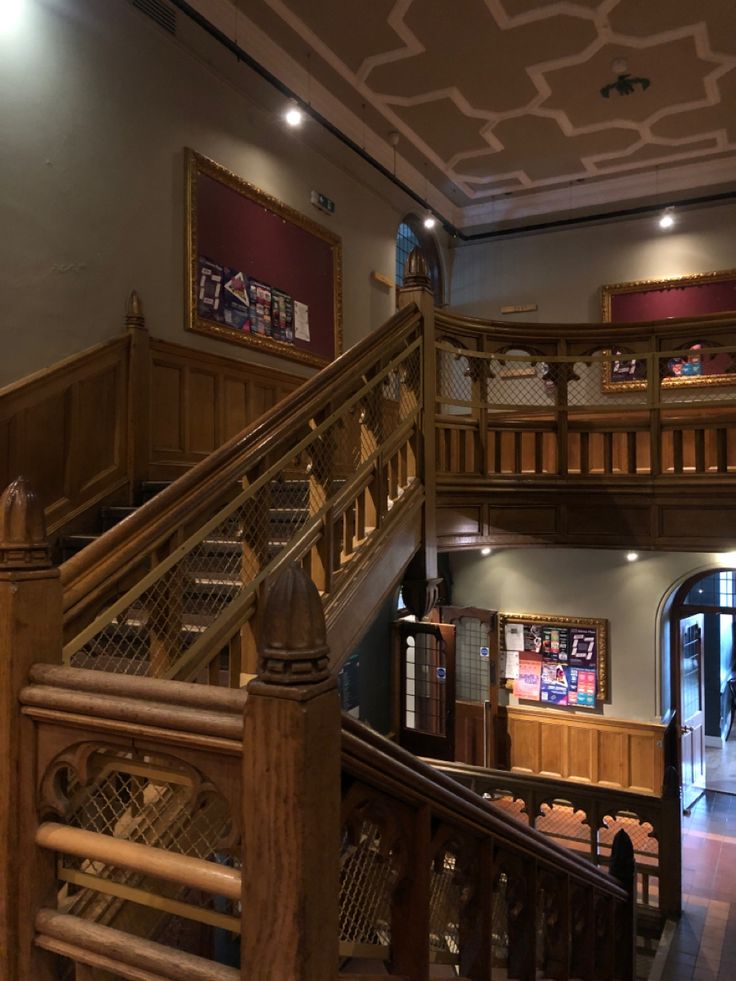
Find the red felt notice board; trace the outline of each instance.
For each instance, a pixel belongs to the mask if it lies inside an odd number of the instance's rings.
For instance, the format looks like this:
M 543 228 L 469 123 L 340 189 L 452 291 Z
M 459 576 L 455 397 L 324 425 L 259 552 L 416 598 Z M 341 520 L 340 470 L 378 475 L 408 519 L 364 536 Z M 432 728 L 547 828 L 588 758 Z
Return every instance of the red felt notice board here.
M 342 352 L 341 296 L 341 240 L 337 235 L 194 151 L 186 151 L 186 201 L 187 233 L 186 292 L 187 328 L 230 342 L 251 346 L 288 359 L 322 367 Z
M 642 322 L 674 318 L 694 318 L 714 314 L 736 312 L 736 270 L 727 270 L 670 279 L 613 284 L 602 287 L 602 319 L 606 322 L 621 323 Z

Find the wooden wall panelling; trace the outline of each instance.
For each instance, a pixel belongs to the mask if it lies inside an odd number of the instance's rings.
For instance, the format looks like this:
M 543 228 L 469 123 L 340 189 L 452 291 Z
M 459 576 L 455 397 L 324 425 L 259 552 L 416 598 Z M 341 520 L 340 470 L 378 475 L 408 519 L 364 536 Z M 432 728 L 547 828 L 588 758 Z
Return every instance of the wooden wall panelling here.
M 210 354 L 167 342 L 151 339 L 152 374 L 151 395 L 151 478 L 156 479 L 171 479 L 207 455 L 243 429 L 301 384 L 303 379 L 298 376 Z
M 190 367 L 185 373 L 184 397 L 185 437 L 186 451 L 193 456 L 205 457 L 224 441 L 221 423 L 219 377 L 217 373 L 197 369 Z
M 5 485 L 21 473 L 33 483 L 44 506 L 48 530 L 52 534 L 104 500 L 127 486 L 127 413 L 128 335 L 96 347 L 7 387 L 0 395 L 0 475 Z
M 510 768 L 514 771 L 590 783 L 637 792 L 657 795 L 661 793 L 664 770 L 664 761 L 662 744 L 665 727 L 657 723 L 612 719 L 608 717 L 525 707 L 507 707 L 499 711 L 500 719 L 507 725 Z

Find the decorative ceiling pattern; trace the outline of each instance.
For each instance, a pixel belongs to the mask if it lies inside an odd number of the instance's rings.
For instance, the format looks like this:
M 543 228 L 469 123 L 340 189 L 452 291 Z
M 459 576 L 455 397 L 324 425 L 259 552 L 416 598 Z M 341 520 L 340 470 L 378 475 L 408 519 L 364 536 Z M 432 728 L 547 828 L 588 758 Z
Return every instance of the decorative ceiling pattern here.
M 687 166 L 684 186 L 692 191 L 700 183 L 692 166 L 720 160 L 720 175 L 736 175 L 736 4 L 731 0 L 511 0 L 355 0 L 237 0 L 240 11 L 262 24 L 265 15 L 269 36 L 301 64 L 310 76 L 339 95 L 352 111 L 369 118 L 375 132 L 398 132 L 400 151 L 461 209 L 504 196 L 559 191 L 580 183 L 609 181 L 610 187 L 624 187 L 617 178 Z

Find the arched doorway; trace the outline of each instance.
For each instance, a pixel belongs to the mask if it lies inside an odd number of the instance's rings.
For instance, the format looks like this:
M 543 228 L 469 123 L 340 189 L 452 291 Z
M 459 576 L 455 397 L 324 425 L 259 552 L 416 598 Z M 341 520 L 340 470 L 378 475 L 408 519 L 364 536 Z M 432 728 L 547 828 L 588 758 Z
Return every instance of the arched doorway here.
M 670 673 L 672 704 L 676 707 L 680 728 L 680 756 L 683 803 L 686 809 L 706 788 L 736 794 L 736 730 L 732 731 L 736 669 L 736 572 L 732 569 L 720 568 L 700 572 L 690 576 L 675 589 L 671 597 L 663 641 L 669 653 L 669 664 L 662 667 Z

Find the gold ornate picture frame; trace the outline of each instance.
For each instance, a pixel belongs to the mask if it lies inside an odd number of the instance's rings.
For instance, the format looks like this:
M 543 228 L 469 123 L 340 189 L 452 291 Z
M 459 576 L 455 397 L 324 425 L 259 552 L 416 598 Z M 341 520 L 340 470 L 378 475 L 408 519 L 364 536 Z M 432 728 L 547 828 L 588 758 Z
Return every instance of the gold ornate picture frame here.
M 736 328 L 736 268 L 657 280 L 653 279 L 605 285 L 601 287 L 601 314 L 604 323 L 655 322 L 667 319 L 696 320 L 716 316 L 721 323 L 724 315 L 733 314 Z M 661 385 L 665 388 L 685 386 L 698 387 L 736 384 L 736 362 L 730 353 L 700 353 L 710 345 L 704 337 L 694 336 L 681 346 L 682 355 L 676 350 L 660 365 Z M 605 353 L 611 357 L 603 363 L 602 386 L 604 392 L 613 393 L 641 390 L 647 387 L 647 361 L 631 352 L 611 349 Z
M 594 658 L 596 675 L 594 705 L 568 704 L 561 706 L 566 707 L 594 708 L 597 704 L 610 701 L 609 680 L 608 620 L 604 618 L 574 617 L 554 614 L 498 613 L 498 648 L 500 652 L 506 653 L 505 630 L 507 624 L 519 624 L 524 627 L 538 629 L 542 645 L 545 643 L 545 630 L 549 632 L 558 631 L 558 644 L 560 631 L 565 631 L 569 644 L 572 631 L 577 628 L 580 633 L 595 633 L 595 645 Z M 571 666 L 570 656 L 572 652 L 568 650 L 568 661 L 558 661 L 564 666 Z M 549 651 L 550 660 L 555 661 L 554 653 Z M 539 652 L 544 659 L 545 652 L 542 646 Z M 558 703 L 548 702 L 550 706 Z
M 327 365 L 342 352 L 342 244 L 339 236 L 192 149 L 185 149 L 185 329 L 315 367 Z

